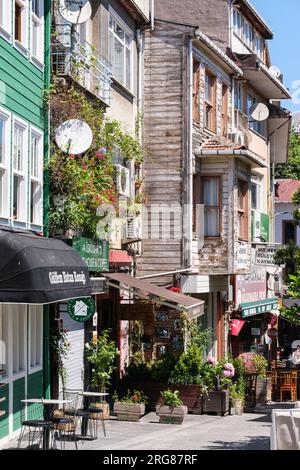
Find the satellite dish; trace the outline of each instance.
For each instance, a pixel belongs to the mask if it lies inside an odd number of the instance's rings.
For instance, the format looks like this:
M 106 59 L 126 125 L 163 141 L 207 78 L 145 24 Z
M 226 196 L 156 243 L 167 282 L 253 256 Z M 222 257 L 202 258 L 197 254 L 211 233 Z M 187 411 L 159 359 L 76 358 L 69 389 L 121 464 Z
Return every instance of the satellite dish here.
M 63 123 L 56 129 L 55 134 L 55 139 L 56 143 L 61 150 L 66 153 L 71 154 L 77 155 L 83 153 L 88 150 L 92 143 L 93 137 L 92 131 L 90 127 L 84 121 L 75 119 L 71 119 Z
M 262 121 L 266 120 L 269 116 L 270 113 L 268 107 L 263 103 L 255 103 L 251 106 L 250 110 L 250 114 L 253 120 L 258 121 Z
M 280 78 L 281 74 L 281 70 L 276 66 L 271 66 L 269 69 L 270 74 L 274 77 L 278 79 Z
M 92 9 L 91 4 L 89 0 L 60 0 L 59 9 L 60 13 L 65 20 L 71 23 L 76 24 L 80 24 L 86 22 L 90 18 L 92 13 Z

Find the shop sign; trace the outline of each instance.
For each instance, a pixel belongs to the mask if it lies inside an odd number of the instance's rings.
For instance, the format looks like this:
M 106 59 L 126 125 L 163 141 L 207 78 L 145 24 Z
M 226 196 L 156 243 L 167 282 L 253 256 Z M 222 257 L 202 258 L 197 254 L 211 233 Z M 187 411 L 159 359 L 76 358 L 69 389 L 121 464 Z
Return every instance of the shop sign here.
M 248 269 L 249 267 L 249 246 L 247 242 L 239 242 L 238 245 L 238 251 L 236 261 L 236 265 L 237 269 Z
M 83 298 L 79 299 L 73 299 L 68 302 L 68 304 L 67 311 L 69 315 L 74 321 L 82 323 L 92 318 L 95 312 L 95 304 L 92 298 Z
M 256 211 L 252 211 L 251 216 L 252 219 L 251 222 L 252 241 L 255 242 L 261 237 L 261 241 L 269 242 L 270 234 L 270 219 L 268 214 L 266 214 Z
M 246 318 L 264 313 L 269 312 L 274 309 L 278 309 L 278 302 L 276 298 L 272 298 L 274 299 L 266 299 L 261 301 L 242 304 L 241 303 L 240 308 L 242 312 L 242 318 Z
M 277 249 L 277 245 L 256 245 L 256 247 L 255 264 L 261 266 L 275 266 L 274 259 L 274 255 Z
M 267 295 L 267 289 L 266 274 L 265 270 L 255 269 L 250 274 L 244 275 L 236 275 L 235 282 L 235 302 L 237 306 L 243 303 L 250 302 L 254 302 L 266 299 Z
M 73 248 L 77 250 L 85 261 L 88 266 L 90 272 L 109 272 L 109 245 L 108 241 L 84 238 L 75 238 L 72 244 Z

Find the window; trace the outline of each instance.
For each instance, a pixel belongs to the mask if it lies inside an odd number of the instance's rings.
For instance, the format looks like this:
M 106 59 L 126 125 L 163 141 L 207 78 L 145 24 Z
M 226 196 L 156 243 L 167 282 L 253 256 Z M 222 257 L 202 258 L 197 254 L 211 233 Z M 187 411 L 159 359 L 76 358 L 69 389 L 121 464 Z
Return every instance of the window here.
M 234 31 L 239 38 L 247 45 L 249 49 L 256 53 L 259 58 L 264 62 L 264 39 L 257 33 L 255 29 L 245 18 L 238 10 L 234 9 L 233 14 L 233 27 Z
M 293 221 L 288 221 L 284 220 L 286 221 L 282 221 L 283 233 L 283 244 L 288 244 L 291 242 L 297 243 L 297 227 L 295 222 Z
M 258 57 L 263 61 L 264 59 L 264 41 L 262 37 L 257 34 L 255 34 L 255 51 Z
M 8 320 L 9 322 L 8 311 L 7 306 L 0 304 L 0 370 L 4 370 L 4 376 L 8 375 L 9 371 L 8 370 L 8 343 L 9 331 Z
M 43 63 L 44 47 L 43 48 L 44 42 L 43 19 L 43 1 L 39 0 L 32 0 L 31 21 L 31 56 L 35 59 L 42 63 Z
M 42 355 L 43 335 L 43 308 L 39 306 L 29 306 L 29 365 L 30 369 L 38 368 L 42 368 L 43 353 Z
M 10 149 L 10 115 L 3 110 L 2 112 L 0 109 L 0 217 L 8 218 L 9 216 L 8 203 L 9 205 L 9 171 Z
M 43 200 L 42 196 L 43 180 L 42 182 L 43 154 L 43 138 L 42 134 L 35 130 L 31 130 L 31 153 L 30 176 L 30 223 L 37 225 L 42 225 L 43 208 L 42 207 Z
M 212 75 L 209 71 L 206 71 L 205 76 L 205 126 L 210 130 L 215 132 L 216 128 L 216 77 Z
M 220 236 L 220 215 L 221 211 L 220 202 L 220 177 L 216 176 L 217 177 L 202 177 L 202 199 L 204 206 L 204 237 L 216 237 Z
M 21 52 L 25 52 L 28 48 L 28 0 L 15 0 L 14 5 L 14 38 L 17 43 L 16 44 L 21 50 Z
M 12 316 L 12 329 L 13 339 L 12 343 L 13 359 L 13 375 L 18 374 L 25 371 L 26 355 L 26 343 L 25 339 L 26 329 L 26 318 L 27 306 L 19 304 L 21 305 L 14 305 L 11 312 Z
M 13 140 L 13 220 L 26 222 L 26 198 L 27 194 L 26 187 L 26 161 L 28 153 L 27 144 L 27 128 L 22 124 L 15 121 L 14 125 Z
M 11 1 L 9 0 L 0 0 L 0 33 L 5 39 L 10 40 L 11 36 Z
M 248 240 L 248 183 L 242 180 L 238 180 L 238 237 L 244 240 Z
M 228 113 L 228 87 L 224 84 L 222 84 L 222 109 L 221 114 L 222 126 L 221 128 L 222 136 L 227 137 L 228 131 L 229 114 Z
M 194 121 L 199 122 L 200 122 L 200 103 L 199 99 L 200 97 L 199 93 L 200 79 L 200 62 L 196 60 L 194 60 L 193 65 L 193 117 Z
M 122 21 L 116 19 L 115 15 L 110 14 L 109 19 L 110 45 L 110 59 L 113 69 L 113 74 L 116 80 L 117 80 L 128 89 L 131 89 L 131 67 L 132 57 L 132 33 L 128 31 L 125 26 L 121 25 Z
M 262 191 L 261 178 L 257 177 L 252 177 L 251 184 L 251 206 L 252 210 L 260 211 L 262 208 L 261 203 L 262 205 Z
M 244 108 L 243 91 L 243 84 L 239 81 L 235 81 L 234 86 L 234 107 L 240 111 L 243 112 Z

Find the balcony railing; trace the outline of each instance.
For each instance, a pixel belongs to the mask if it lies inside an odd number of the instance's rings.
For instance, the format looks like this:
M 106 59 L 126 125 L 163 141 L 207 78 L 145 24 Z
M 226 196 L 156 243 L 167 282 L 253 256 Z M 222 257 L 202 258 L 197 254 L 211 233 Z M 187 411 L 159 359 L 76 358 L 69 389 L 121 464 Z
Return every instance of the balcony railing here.
M 56 29 L 52 36 L 51 50 L 52 62 L 52 73 L 58 76 L 65 77 L 70 77 L 80 85 L 103 101 L 105 104 L 110 105 L 112 76 L 112 67 L 104 58 L 96 54 L 92 45 L 86 41 L 81 40 L 79 34 L 75 31 L 73 31 L 71 26 L 66 24 L 56 25 Z

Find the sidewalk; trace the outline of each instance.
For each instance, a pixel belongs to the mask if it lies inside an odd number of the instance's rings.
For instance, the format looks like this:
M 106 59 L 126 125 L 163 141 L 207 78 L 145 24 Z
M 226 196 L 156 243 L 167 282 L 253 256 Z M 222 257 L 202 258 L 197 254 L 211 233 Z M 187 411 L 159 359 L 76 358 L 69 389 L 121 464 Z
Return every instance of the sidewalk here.
M 270 426 L 271 418 L 269 414 L 244 414 L 240 416 L 231 416 L 223 417 L 204 415 L 187 415 L 182 425 L 167 425 L 158 423 L 158 418 L 155 413 L 149 413 L 143 417 L 139 423 L 117 421 L 114 417 L 106 422 L 107 437 L 103 436 L 101 425 L 99 422 L 99 438 L 94 441 L 78 441 L 78 450 L 270 450 Z M 69 441 L 66 445 L 66 449 L 75 450 L 75 444 Z M 16 443 L 12 441 L 4 447 L 11 448 L 16 447 Z

